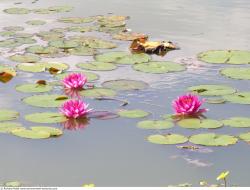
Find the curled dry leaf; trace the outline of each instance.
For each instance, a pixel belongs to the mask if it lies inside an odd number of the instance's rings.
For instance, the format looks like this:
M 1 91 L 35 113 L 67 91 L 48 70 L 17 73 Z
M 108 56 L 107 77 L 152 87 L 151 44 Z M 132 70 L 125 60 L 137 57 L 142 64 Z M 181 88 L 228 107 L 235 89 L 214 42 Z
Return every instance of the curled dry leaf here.
M 35 83 L 41 85 L 46 85 L 48 83 L 44 80 L 39 80 Z
M 54 75 L 59 74 L 63 71 L 62 70 L 52 67 L 51 67 L 47 70 L 51 73 L 50 74 Z

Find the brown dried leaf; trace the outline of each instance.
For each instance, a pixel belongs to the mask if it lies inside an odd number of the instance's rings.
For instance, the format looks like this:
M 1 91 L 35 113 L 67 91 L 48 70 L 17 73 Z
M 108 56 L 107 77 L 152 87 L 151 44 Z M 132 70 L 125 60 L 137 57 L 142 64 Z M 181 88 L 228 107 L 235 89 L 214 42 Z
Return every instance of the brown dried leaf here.
M 42 85 L 47 85 L 47 82 L 44 80 L 39 80 L 35 83 L 37 84 Z

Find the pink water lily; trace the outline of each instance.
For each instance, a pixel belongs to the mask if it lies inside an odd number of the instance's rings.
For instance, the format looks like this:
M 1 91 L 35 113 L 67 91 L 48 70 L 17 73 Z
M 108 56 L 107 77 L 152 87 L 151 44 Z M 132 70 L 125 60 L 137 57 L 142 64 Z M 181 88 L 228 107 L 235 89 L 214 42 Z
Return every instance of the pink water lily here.
M 207 111 L 207 109 L 200 109 L 201 106 L 205 100 L 206 99 L 199 100 L 199 97 L 195 95 L 190 94 L 186 94 L 186 95 L 181 96 L 177 98 L 177 99 L 173 101 L 172 105 L 176 115 L 192 115 L 202 113 Z
M 75 118 L 75 119 L 86 116 L 91 110 L 92 109 L 88 109 L 88 104 L 81 100 L 73 100 L 73 99 L 65 102 L 60 109 L 61 113 L 65 115 L 68 118 Z
M 63 79 L 63 81 L 62 82 L 65 88 L 72 89 L 82 89 L 86 82 L 87 82 L 87 78 L 84 74 L 80 73 L 72 73 L 68 75 Z

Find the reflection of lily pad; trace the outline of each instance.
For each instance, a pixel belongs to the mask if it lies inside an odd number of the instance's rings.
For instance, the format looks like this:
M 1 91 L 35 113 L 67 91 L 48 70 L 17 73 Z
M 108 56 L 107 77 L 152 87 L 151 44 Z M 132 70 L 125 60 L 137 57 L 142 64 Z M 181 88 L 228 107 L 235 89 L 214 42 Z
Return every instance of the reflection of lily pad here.
M 31 25 L 42 25 L 46 24 L 46 22 L 42 20 L 29 20 L 31 21 L 27 21 L 26 24 Z
M 236 137 L 228 135 L 224 135 L 212 133 L 205 133 L 203 134 L 199 134 L 191 136 L 189 140 L 192 143 L 200 145 L 209 146 L 226 146 L 234 144 L 236 144 L 238 140 Z
M 19 129 L 24 129 L 24 128 L 21 123 L 9 122 L 1 122 L 0 125 L 0 133 L 8 133 L 12 131 L 12 130 Z
M 222 97 L 227 101 L 232 102 L 230 103 L 246 104 L 250 104 L 250 92 L 240 92 L 230 95 L 226 95 Z
M 50 133 L 45 131 L 36 131 L 24 129 L 18 129 L 16 130 L 12 130 L 11 133 L 16 136 L 24 138 L 35 139 L 41 139 L 48 138 L 50 137 Z
M 111 63 L 99 62 L 95 61 L 93 62 L 83 63 L 79 63 L 76 65 L 80 68 L 88 70 L 101 71 L 108 71 L 113 70 L 117 68 L 117 66 Z
M 107 97 L 112 97 L 116 96 L 116 92 L 114 90 L 105 88 L 92 88 L 94 89 L 89 89 L 83 90 L 80 92 L 81 96 L 86 97 L 96 98 Z
M 250 127 L 250 118 L 244 117 L 233 117 L 231 118 L 230 118 L 226 120 L 222 120 L 222 121 L 224 124 L 224 125 L 232 127 L 241 128 L 245 128 Z
M 250 80 L 250 68 L 225 68 L 221 70 L 220 73 L 225 76 L 233 79 L 244 80 Z
M 223 126 L 223 123 L 222 122 L 210 119 L 204 119 L 202 120 L 194 118 L 189 118 L 191 119 L 182 119 L 182 120 L 178 122 L 178 125 L 184 128 L 193 129 L 205 128 L 210 129 L 219 128 Z
M 5 13 L 12 14 L 26 14 L 30 13 L 30 10 L 25 8 L 10 8 L 3 10 Z
M 28 97 L 24 98 L 23 101 L 29 105 L 35 106 L 38 107 L 47 107 L 45 108 L 54 107 L 58 107 L 62 105 L 68 98 L 67 96 L 55 94 L 52 94 L 48 95 L 35 95 Z
M 117 80 L 113 80 L 107 81 L 103 83 L 102 84 L 103 87 L 108 88 L 115 90 L 140 90 L 148 88 L 149 85 L 146 83 L 142 81 L 131 80 L 125 79 L 119 79 Z
M 52 136 L 59 136 L 63 134 L 63 131 L 57 128 L 50 127 L 40 126 L 35 126 L 30 128 L 32 129 L 30 130 L 35 131 L 44 131 L 49 133 L 51 137 Z
M 19 117 L 19 113 L 15 111 L 11 110 L 4 109 L 0 109 L 0 121 L 5 121 L 14 120 L 18 118 Z
M 47 92 L 51 90 L 52 90 L 53 87 L 49 85 L 37 84 L 22 84 L 24 85 L 20 85 L 16 86 L 16 90 L 20 92 L 35 93 Z
M 198 59 L 199 59 L 202 61 L 210 63 L 215 63 L 234 64 L 249 64 L 250 62 L 250 51 L 246 51 L 230 50 L 213 50 L 209 51 L 203 52 L 198 55 Z
M 56 75 L 54 76 L 58 79 L 61 80 L 71 73 L 80 73 L 84 74 L 87 78 L 88 83 L 89 82 L 94 81 L 99 79 L 99 76 L 97 74 L 89 72 L 81 71 L 78 71 L 74 72 L 68 72 Z
M 250 142 L 250 132 L 246 132 L 248 133 L 243 133 L 239 135 L 239 137 L 242 141 L 243 140 L 247 142 Z
M 119 116 L 129 118 L 142 118 L 148 116 L 150 113 L 147 112 L 142 110 L 136 109 L 134 110 L 120 110 L 118 113 Z
M 10 56 L 10 58 L 12 61 L 26 63 L 31 63 L 38 62 L 40 59 L 40 57 L 36 55 L 32 54 L 15 54 L 17 55 Z
M 167 120 L 145 120 L 147 121 L 142 121 L 138 123 L 137 122 L 137 126 L 140 128 L 147 129 L 158 129 L 156 130 L 164 129 L 168 129 L 173 127 L 174 126 L 172 122 Z
M 200 85 L 196 86 L 193 86 L 188 88 L 189 91 L 197 93 L 200 95 L 207 96 L 219 96 L 223 95 L 232 94 L 237 91 L 235 89 L 229 86 L 223 85 Z
M 185 66 L 182 65 L 177 63 L 165 61 L 166 62 L 151 62 L 139 64 L 133 65 L 133 69 L 139 71 L 147 73 L 151 73 L 158 74 L 172 72 L 184 71 L 186 69 Z
M 163 144 L 167 145 L 178 144 L 184 143 L 188 141 L 188 138 L 182 135 L 176 134 L 168 134 L 166 135 L 151 135 L 146 139 L 150 142 L 156 144 Z
M 63 115 L 61 113 L 53 112 L 44 112 L 42 113 L 35 113 L 26 115 L 25 118 L 28 122 L 29 121 L 37 123 L 61 123 L 67 121 L 67 118 Z

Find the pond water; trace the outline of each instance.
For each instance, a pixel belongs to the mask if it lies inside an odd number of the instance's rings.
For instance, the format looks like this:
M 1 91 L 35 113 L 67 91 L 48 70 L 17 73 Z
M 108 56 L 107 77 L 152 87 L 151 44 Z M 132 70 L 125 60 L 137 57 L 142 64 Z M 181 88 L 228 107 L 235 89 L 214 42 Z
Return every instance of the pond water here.
M 106 100 L 100 101 L 87 98 L 85 99 L 93 109 L 115 111 L 122 109 L 142 109 L 152 113 L 147 119 L 161 119 L 161 115 L 174 113 L 171 107 L 172 100 L 186 92 L 188 87 L 203 84 L 225 84 L 233 87 L 241 91 L 250 91 L 250 80 L 235 80 L 224 77 L 219 74 L 220 68 L 233 67 L 229 65 L 204 63 L 196 60 L 196 56 L 199 52 L 216 49 L 229 49 L 250 50 L 250 27 L 249 23 L 250 15 L 250 2 L 246 0 L 211 0 L 207 1 L 191 0 L 187 1 L 183 0 L 134 1 L 130 0 L 108 0 L 104 1 L 92 0 L 56 0 L 52 1 L 46 0 L 34 2 L 27 0 L 1 0 L 0 5 L 0 27 L 15 25 L 26 27 L 24 32 L 31 33 L 48 30 L 52 28 L 69 26 L 70 24 L 56 22 L 57 18 L 74 16 L 83 17 L 111 13 L 130 16 L 127 26 L 134 31 L 148 34 L 151 40 L 170 40 L 178 44 L 182 49 L 169 52 L 165 57 L 152 56 L 154 60 L 182 61 L 187 67 L 186 71 L 173 73 L 159 74 L 150 74 L 133 71 L 130 66 L 122 66 L 113 71 L 103 72 L 96 72 L 101 78 L 94 84 L 99 85 L 104 81 L 116 79 L 124 79 L 143 80 L 149 84 L 150 88 L 138 91 L 119 92 L 117 98 L 129 100 L 129 104 L 125 107 L 119 107 L 119 102 Z M 26 139 L 6 134 L 0 134 L 0 148 L 2 152 L 0 159 L 0 182 L 15 180 L 20 181 L 26 185 L 37 186 L 81 186 L 82 184 L 93 183 L 97 186 L 162 186 L 175 185 L 187 182 L 197 186 L 200 180 L 206 180 L 210 183 L 216 183 L 216 178 L 219 173 L 225 170 L 230 170 L 229 185 L 250 186 L 248 173 L 250 169 L 248 162 L 250 158 L 250 147 L 246 142 L 240 141 L 234 145 L 226 147 L 209 147 L 213 152 L 207 153 L 191 152 L 187 150 L 179 149 L 174 145 L 158 145 L 147 142 L 146 137 L 153 134 L 166 133 L 172 132 L 187 135 L 211 131 L 207 129 L 189 130 L 177 126 L 167 130 L 146 130 L 137 128 L 136 123 L 145 119 L 129 119 L 121 118 L 106 120 L 92 119 L 87 128 L 80 130 L 64 130 L 64 134 L 60 137 L 41 140 Z M 15 86 L 19 84 L 31 83 L 41 79 L 53 81 L 54 77 L 47 73 L 31 73 L 18 71 L 18 76 L 7 83 L 0 83 L 0 108 L 17 110 L 21 116 L 16 121 L 21 123 L 26 127 L 38 125 L 23 119 L 26 114 L 48 111 L 57 111 L 57 108 L 37 108 L 25 104 L 20 100 L 33 94 L 16 92 Z M 228 103 L 222 104 L 203 104 L 209 111 L 205 114 L 208 118 L 220 120 L 235 116 L 241 116 L 250 117 L 250 106 Z M 11 7 L 42 8 L 58 5 L 70 5 L 75 8 L 70 12 L 50 14 L 32 14 L 17 15 L 7 14 L 1 11 Z M 46 58 L 42 60 L 60 61 L 70 65 L 70 70 L 77 70 L 75 63 L 93 60 L 92 56 L 70 56 L 58 58 Z M 223 127 L 212 131 L 218 133 L 236 135 L 250 129 Z M 40 26 L 32 26 L 24 23 L 33 19 L 45 20 L 47 24 Z M 2 51 L 1 64 L 15 65 L 17 64 L 7 59 L 8 53 Z M 129 42 L 115 41 L 119 46 L 116 50 L 128 51 Z M 106 39 L 111 39 L 109 35 L 104 33 L 93 33 Z M 61 87 L 56 87 L 52 93 L 62 93 Z M 62 128 L 62 124 L 45 124 L 49 126 Z M 114 50 L 100 50 L 101 52 Z

